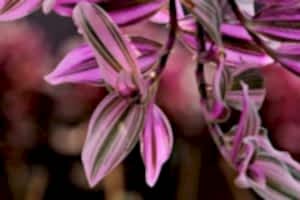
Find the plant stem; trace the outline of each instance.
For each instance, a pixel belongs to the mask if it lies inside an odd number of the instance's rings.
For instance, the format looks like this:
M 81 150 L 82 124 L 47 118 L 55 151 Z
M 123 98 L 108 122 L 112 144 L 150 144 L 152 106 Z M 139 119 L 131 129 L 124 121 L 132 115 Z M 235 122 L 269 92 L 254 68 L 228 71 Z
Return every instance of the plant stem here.
M 197 30 L 198 46 L 198 57 L 197 59 L 198 63 L 196 71 L 196 74 L 198 82 L 198 89 L 200 93 L 202 99 L 206 100 L 207 98 L 207 94 L 205 81 L 204 72 L 204 67 L 203 63 L 199 62 L 199 58 L 201 53 L 205 51 L 205 38 L 204 40 L 205 34 L 202 25 L 199 23 L 197 23 Z
M 177 19 L 176 3 L 175 0 L 170 0 L 169 3 L 170 24 L 170 27 L 168 39 L 165 47 L 165 51 L 163 55 L 162 55 L 160 59 L 157 67 L 155 71 L 155 75 L 152 79 L 151 82 L 153 82 L 158 78 L 159 78 L 165 67 L 170 54 L 175 42 L 177 29 L 178 28 Z

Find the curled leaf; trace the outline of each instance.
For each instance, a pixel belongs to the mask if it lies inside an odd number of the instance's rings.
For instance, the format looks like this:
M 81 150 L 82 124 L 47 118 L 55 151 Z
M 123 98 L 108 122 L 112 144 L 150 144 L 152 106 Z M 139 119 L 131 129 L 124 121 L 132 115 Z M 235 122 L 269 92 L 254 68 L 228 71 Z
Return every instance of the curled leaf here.
M 220 27 L 222 23 L 222 7 L 221 9 L 219 0 L 183 0 L 182 2 L 187 8 L 191 13 L 193 13 L 197 20 L 203 27 L 206 32 L 209 36 L 211 40 L 212 40 L 218 45 L 222 45 L 222 38 L 220 32 Z
M 266 199 L 273 199 L 277 200 L 286 199 L 300 199 L 300 165 L 286 152 L 279 151 L 274 148 L 271 144 L 266 134 L 262 132 L 263 134 L 248 137 L 243 140 L 248 149 L 251 149 L 251 159 L 249 159 L 244 163 L 243 163 L 246 167 L 240 173 L 236 180 L 236 184 L 243 187 L 247 188 L 251 188 L 255 191 L 262 197 Z
M 233 144 L 231 152 L 233 162 L 236 162 L 239 154 L 242 152 L 242 144 L 245 137 L 258 134 L 261 126 L 261 121 L 257 111 L 257 109 L 253 104 L 253 103 L 250 99 L 248 90 L 248 86 L 245 83 L 241 82 L 243 95 L 243 100 L 242 98 L 243 106 L 241 112 L 241 116 L 237 126 L 234 129 L 233 137 L 232 140 Z
M 209 94 L 207 100 L 203 99 L 201 103 L 201 107 L 203 114 L 207 121 L 211 122 L 222 121 L 223 121 L 229 117 L 229 113 L 230 111 L 227 106 L 224 100 L 224 95 L 228 89 L 229 85 L 231 81 L 231 78 L 227 71 L 224 67 L 224 59 L 222 57 L 217 67 L 217 68 L 209 81 L 210 84 L 211 82 L 211 88 L 208 93 Z M 209 80 L 209 71 L 210 70 L 205 70 L 207 75 L 206 76 Z M 212 66 L 207 65 L 208 69 Z

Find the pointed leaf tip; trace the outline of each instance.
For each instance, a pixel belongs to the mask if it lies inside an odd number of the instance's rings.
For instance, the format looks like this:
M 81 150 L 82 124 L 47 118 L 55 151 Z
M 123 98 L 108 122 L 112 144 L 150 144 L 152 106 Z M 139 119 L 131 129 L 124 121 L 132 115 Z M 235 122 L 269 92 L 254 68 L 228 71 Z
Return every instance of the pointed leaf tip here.
M 69 52 L 58 65 L 54 71 L 44 77 L 47 82 L 53 85 L 56 85 L 64 83 L 82 83 L 98 85 L 100 86 L 104 84 L 103 81 L 100 70 L 97 63 L 92 50 L 87 44 L 83 44 Z
M 91 187 L 95 186 L 105 176 L 109 173 L 121 162 L 122 162 L 131 151 L 137 142 L 144 125 L 144 121 L 145 109 L 143 105 L 136 104 L 132 100 L 119 97 L 117 93 L 112 93 L 103 99 L 96 109 L 91 118 L 88 130 L 88 134 L 85 142 L 81 156 L 86 176 Z
M 165 162 L 169 159 L 172 150 L 173 144 L 173 135 L 171 127 L 167 118 L 164 113 L 160 110 L 158 106 L 151 104 L 148 109 L 145 126 L 143 133 L 141 137 L 141 152 L 144 163 L 146 170 L 146 181 L 149 186 L 153 187 L 157 181 L 162 167 Z
M 90 45 L 94 51 L 97 62 L 100 67 L 101 73 L 106 82 L 113 88 L 118 91 L 118 79 L 121 71 L 124 71 L 132 76 L 136 85 L 136 88 L 138 88 L 142 91 L 141 77 L 140 70 L 137 65 L 137 61 L 135 53 L 131 43 L 129 42 L 128 38 L 123 35 L 122 32 L 108 15 L 102 8 L 95 5 L 85 2 L 83 2 L 78 4 L 74 10 L 73 16 L 75 23 L 80 31 L 83 35 L 86 40 Z

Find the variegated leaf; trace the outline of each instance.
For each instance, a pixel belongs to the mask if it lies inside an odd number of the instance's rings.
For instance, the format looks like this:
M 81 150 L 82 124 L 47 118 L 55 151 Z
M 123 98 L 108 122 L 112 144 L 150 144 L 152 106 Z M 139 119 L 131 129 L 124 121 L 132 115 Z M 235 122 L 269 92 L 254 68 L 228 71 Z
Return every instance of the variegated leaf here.
M 46 76 L 45 79 L 51 84 L 55 85 L 65 83 L 86 83 L 98 85 L 100 86 L 104 84 L 98 65 L 94 56 L 94 53 L 87 43 L 80 46 L 74 49 L 66 55 L 64 59 L 59 63 L 55 70 Z
M 135 100 L 120 97 L 117 93 L 112 93 L 105 97 L 98 106 L 92 116 L 91 119 L 88 130 L 88 134 L 82 152 L 82 159 L 85 172 L 87 178 L 90 186 L 95 186 L 98 182 L 121 162 L 131 151 L 136 144 L 143 130 L 144 124 L 144 118 L 146 110 L 145 105 L 136 104 Z
M 102 7 L 107 11 L 108 11 L 113 20 L 119 25 L 121 26 L 128 25 L 139 22 L 152 16 L 162 8 L 167 2 L 166 0 L 132 0 L 128 1 L 120 0 L 109 0 L 111 1 L 101 0 L 104 1 L 100 3 L 101 7 Z
M 225 60 L 221 59 L 220 63 L 217 65 L 215 70 L 210 70 L 213 68 L 211 64 L 206 65 L 204 69 L 205 77 L 206 81 L 211 87 L 207 89 L 208 93 L 208 97 L 205 101 L 205 98 L 201 103 L 201 108 L 204 116 L 208 122 L 218 122 L 223 121 L 229 117 L 230 111 L 227 106 L 224 100 L 224 96 L 226 92 L 229 88 L 230 87 L 231 77 L 227 70 L 224 67 L 224 61 Z
M 104 82 L 100 72 L 100 70 L 92 49 L 88 44 L 83 44 L 69 52 L 58 65 L 55 70 L 46 76 L 45 75 L 45 80 L 49 83 L 54 85 L 66 83 L 77 83 L 92 84 L 98 86 L 103 86 Z M 141 37 L 130 37 L 132 44 L 137 50 L 136 56 L 139 64 L 139 67 L 144 76 L 151 71 L 157 60 L 159 55 L 159 51 L 162 45 L 158 43 L 148 39 Z
M 167 118 L 163 112 L 161 111 L 159 107 L 153 104 L 150 104 L 147 113 L 144 130 L 140 140 L 141 147 L 141 152 L 144 163 L 146 170 L 146 181 L 149 186 L 153 187 L 157 180 L 159 176 L 161 169 L 163 165 L 168 159 L 172 151 L 173 143 L 173 135 L 171 127 Z
M 251 159 L 244 165 L 248 166 L 242 171 L 241 170 L 239 176 L 236 180 L 236 183 L 240 186 L 247 188 L 251 188 L 255 191 L 262 197 L 266 199 L 278 200 L 287 199 L 300 199 L 300 167 L 299 163 L 294 160 L 288 153 L 276 150 L 271 144 L 266 134 L 262 132 L 263 134 L 258 135 L 249 137 L 244 139 L 245 146 L 247 144 L 248 149 L 252 149 L 252 153 Z
M 0 21 L 6 21 L 15 20 L 26 16 L 30 14 L 34 11 L 40 7 L 42 1 L 40 0 L 1 0 L 0 3 Z
M 257 67 L 261 67 L 270 64 L 274 62 L 272 58 L 263 51 L 257 44 L 253 42 L 251 36 L 247 32 L 244 27 L 239 24 L 223 23 L 220 29 L 222 36 L 224 46 L 225 58 L 225 64 L 231 66 L 242 68 Z M 194 18 L 190 15 L 179 21 L 179 26 L 181 30 L 180 34 L 180 38 L 184 45 L 193 50 L 197 50 L 198 46 L 198 42 L 196 36 L 196 26 Z M 210 49 L 212 45 L 208 40 L 206 43 L 206 49 Z
M 243 141 L 247 136 L 256 135 L 258 134 L 261 126 L 261 122 L 257 109 L 254 105 L 249 96 L 248 87 L 245 83 L 241 82 L 242 89 L 243 95 L 242 104 L 243 106 L 241 111 L 241 115 L 239 121 L 237 125 L 232 131 L 232 148 L 231 152 L 232 162 L 237 162 L 239 154 L 243 151 L 242 146 Z
M 219 0 L 183 0 L 182 2 L 187 8 L 191 13 L 193 13 L 197 20 L 203 27 L 206 32 L 213 41 L 218 45 L 222 45 L 222 39 L 220 31 L 220 27 L 222 23 L 222 9 L 221 9 Z
M 154 66 L 156 65 L 159 58 L 159 56 L 163 46 L 162 44 L 144 37 L 136 36 L 131 36 L 130 39 L 133 44 L 136 48 L 138 50 L 139 54 L 137 57 L 138 60 L 138 64 L 143 75 L 145 75 L 152 71 Z
M 263 9 L 255 16 L 251 22 L 247 23 L 248 28 L 261 44 L 269 55 L 274 58 L 274 60 L 280 63 L 289 70 L 299 75 L 300 73 L 300 55 L 298 47 L 300 43 L 300 17 L 299 13 L 300 9 L 300 2 L 296 2 L 289 4 L 284 5 L 279 4 L 281 3 L 270 6 Z
M 86 2 L 81 2 L 74 10 L 73 18 L 79 30 L 94 50 L 96 59 L 100 68 L 100 70 L 103 75 L 104 80 L 114 88 L 117 89 L 117 86 L 120 72 L 123 71 L 130 74 L 135 80 L 135 84 L 137 84 L 139 89 L 143 91 L 140 81 L 138 77 L 140 77 L 140 72 L 137 66 L 137 61 L 134 52 L 135 52 L 130 44 L 129 39 L 125 37 L 121 34 L 121 30 L 114 24 L 112 20 L 103 9 L 93 4 L 90 4 Z

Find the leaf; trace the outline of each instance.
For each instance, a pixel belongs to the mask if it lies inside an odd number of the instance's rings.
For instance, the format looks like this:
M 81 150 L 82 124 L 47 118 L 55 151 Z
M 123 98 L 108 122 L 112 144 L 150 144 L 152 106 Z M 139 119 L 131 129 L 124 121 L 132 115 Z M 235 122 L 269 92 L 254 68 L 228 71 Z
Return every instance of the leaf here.
M 251 36 L 247 32 L 244 27 L 239 24 L 235 24 L 223 23 L 220 30 L 222 34 L 225 55 L 225 64 L 231 66 L 242 68 L 256 67 L 257 68 L 270 64 L 274 62 L 272 58 L 268 55 L 254 42 L 252 40 Z M 198 42 L 196 36 L 196 26 L 194 19 L 190 16 L 189 16 L 179 21 L 179 26 L 181 30 L 180 37 L 181 41 L 183 41 L 183 44 L 187 46 L 193 50 L 197 50 L 198 46 Z M 206 49 L 210 49 L 212 45 L 208 40 L 206 43 Z
M 212 76 L 208 73 L 210 73 L 210 68 L 212 68 L 213 67 L 208 64 L 208 66 L 207 64 L 204 70 L 206 82 L 211 85 L 211 89 L 208 93 L 208 98 L 201 101 L 201 108 L 204 116 L 207 121 L 210 122 L 224 121 L 229 117 L 230 111 L 227 106 L 224 100 L 224 95 L 228 89 L 231 79 L 230 75 L 226 69 L 224 67 L 224 61 L 222 57 L 221 59 L 217 66 L 216 67 Z
M 243 107 L 242 104 L 243 95 L 244 96 L 242 88 L 240 84 L 241 81 L 247 84 L 249 88 L 248 94 L 251 101 L 255 106 L 258 110 L 261 107 L 264 101 L 266 93 L 266 91 L 264 87 L 264 83 L 263 78 L 259 71 L 255 69 L 249 69 L 244 71 L 236 73 L 233 78 L 232 88 L 226 92 L 226 97 L 225 95 L 226 102 L 228 105 L 238 110 L 242 110 Z
M 168 159 L 172 151 L 173 143 L 173 135 L 171 127 L 167 118 L 163 112 L 156 105 L 152 104 L 148 107 L 147 115 L 144 130 L 140 140 L 141 147 L 141 152 L 145 167 L 146 167 L 146 179 L 147 183 L 151 188 L 155 184 L 159 176 L 161 169 L 163 165 Z
M 279 7 L 279 5 L 283 6 L 295 4 L 296 3 L 300 1 L 297 0 L 256 0 L 254 1 L 258 4 L 261 4 L 267 6 L 278 5 Z
M 123 36 L 120 29 L 115 25 L 110 17 L 106 14 L 104 10 L 97 6 L 86 2 L 80 2 L 74 10 L 73 18 L 79 30 L 83 35 L 86 40 L 91 46 L 95 52 L 95 56 L 99 67 L 104 80 L 108 84 L 113 88 L 117 90 L 119 82 L 119 73 L 123 71 L 133 77 L 135 84 L 139 89 L 142 94 L 144 90 L 141 81 L 141 77 L 140 71 L 138 67 L 134 49 L 133 49 L 131 43 L 130 45 L 129 39 Z
M 261 10 L 248 25 L 248 27 L 251 31 L 253 35 L 257 38 L 268 54 L 276 61 L 280 63 L 289 70 L 299 75 L 300 73 L 300 53 L 297 47 L 300 43 L 300 17 L 299 13 L 300 9 L 300 2 L 292 4 L 288 4 L 283 6 L 279 4 L 267 7 Z
M 43 11 L 46 15 L 47 14 L 53 10 L 54 11 L 58 14 L 62 16 L 66 16 L 67 17 L 72 16 L 73 9 L 74 9 L 77 4 L 78 3 L 83 0 L 44 0 L 42 5 Z M 92 3 L 100 3 L 106 0 L 84 0 L 84 1 Z
M 30 14 L 40 7 L 41 3 L 41 0 L 1 0 L 0 5 L 0 21 L 7 21 L 19 19 L 26 16 Z
M 218 5 L 220 4 L 219 0 L 183 0 L 182 2 L 191 13 L 195 16 L 197 21 L 201 24 L 206 32 L 209 36 L 211 40 L 213 40 L 217 45 L 222 46 L 222 39 L 220 31 L 220 27 L 222 22 L 222 10 L 220 6 Z
M 238 160 L 238 155 L 243 151 L 242 147 L 244 139 L 245 138 L 252 135 L 257 135 L 259 132 L 261 126 L 261 122 L 257 109 L 254 105 L 249 96 L 248 87 L 245 83 L 241 82 L 243 97 L 242 102 L 242 106 L 241 115 L 238 123 L 236 127 L 235 126 L 231 132 L 233 133 L 232 138 L 232 147 L 231 154 L 232 160 L 235 164 Z
M 55 70 L 46 76 L 45 79 L 51 84 L 55 85 L 65 83 L 84 83 L 93 84 L 101 86 L 104 84 L 100 71 L 92 50 L 87 44 L 83 44 L 69 52 L 64 58 L 58 65 Z
M 299 163 L 294 160 L 288 153 L 276 150 L 271 144 L 269 139 L 265 133 L 245 138 L 244 142 L 248 148 L 252 148 L 254 152 L 251 161 L 246 164 L 247 168 L 241 172 L 236 180 L 236 183 L 243 186 L 247 188 L 251 188 L 255 191 L 262 197 L 266 199 L 279 199 L 277 200 L 286 199 L 300 199 L 300 184 L 299 180 L 300 174 L 300 167 Z
M 96 3 L 109 13 L 110 16 L 117 25 L 123 26 L 132 24 L 137 23 L 150 17 L 156 13 L 164 4 L 166 0 L 141 0 L 143 1 L 135 0 L 128 1 L 120 0 L 84 0 L 86 2 L 92 3 Z M 52 9 L 58 14 L 62 16 L 68 16 L 66 17 L 72 16 L 73 9 L 75 8 L 77 4 L 81 2 L 82 0 L 45 0 L 43 4 L 43 9 L 44 13 L 49 13 Z
M 55 70 L 46 76 L 45 80 L 51 84 L 56 85 L 64 83 L 79 83 L 92 84 L 98 86 L 104 86 L 104 81 L 101 75 L 100 70 L 93 51 L 91 47 L 87 44 L 83 44 L 69 52 L 58 65 Z M 139 65 L 140 69 L 144 75 L 150 71 L 156 62 L 158 58 L 158 53 L 162 45 L 151 40 L 140 37 L 132 37 L 131 39 L 132 45 L 138 50 L 138 55 L 136 55 Z
M 166 6 L 165 7 L 161 9 L 153 16 L 150 19 L 151 22 L 158 24 L 168 25 L 170 22 L 170 17 L 169 8 L 170 7 Z M 175 0 L 176 6 L 176 11 L 177 19 L 179 20 L 183 18 L 184 18 L 184 10 L 181 4 L 180 0 Z
M 136 36 L 131 36 L 130 39 L 133 44 L 136 48 L 138 50 L 139 54 L 137 57 L 138 61 L 138 65 L 140 69 L 144 76 L 148 73 L 152 71 L 156 64 L 159 59 L 159 56 L 163 46 L 162 44 L 144 37 Z
M 221 30 L 224 43 L 226 58 L 225 60 L 227 65 L 243 68 L 256 67 L 256 68 L 261 67 L 273 63 L 273 59 L 262 50 L 256 43 L 252 41 L 252 39 L 247 32 L 244 27 L 239 24 L 229 24 L 225 23 L 221 25 Z
M 97 107 L 90 120 L 87 137 L 82 152 L 82 159 L 85 173 L 90 186 L 95 186 L 98 182 L 121 162 L 131 151 L 136 144 L 144 127 L 144 118 L 146 110 L 144 105 L 136 104 L 133 100 L 120 97 L 116 93 L 112 93 L 105 97 Z
M 133 0 L 129 1 L 119 0 L 111 0 L 109 1 L 104 1 L 100 4 L 104 9 L 108 11 L 113 20 L 119 25 L 121 26 L 133 24 L 139 22 L 148 18 L 152 16 L 168 2 L 165 0 Z

